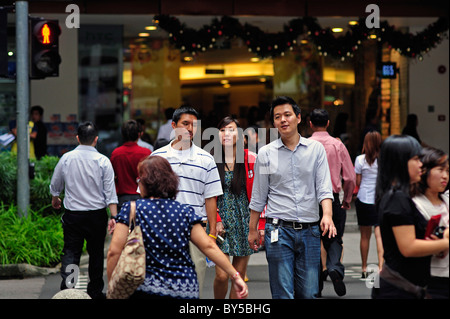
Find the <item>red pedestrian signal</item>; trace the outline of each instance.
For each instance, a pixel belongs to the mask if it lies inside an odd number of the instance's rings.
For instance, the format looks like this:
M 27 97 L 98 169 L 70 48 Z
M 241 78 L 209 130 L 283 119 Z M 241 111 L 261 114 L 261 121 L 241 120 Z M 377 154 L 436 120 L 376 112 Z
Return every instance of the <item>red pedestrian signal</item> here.
M 61 62 L 61 58 L 59 54 L 59 36 L 61 32 L 58 20 L 52 20 L 34 17 L 30 17 L 30 31 L 31 39 L 30 44 L 31 48 L 30 53 L 30 77 L 36 79 L 48 77 L 55 77 L 59 76 L 59 65 Z
M 43 39 L 43 44 L 50 44 L 50 42 L 49 38 L 51 34 L 50 27 L 49 29 L 48 24 L 44 24 L 44 25 L 41 30 L 42 35 Z

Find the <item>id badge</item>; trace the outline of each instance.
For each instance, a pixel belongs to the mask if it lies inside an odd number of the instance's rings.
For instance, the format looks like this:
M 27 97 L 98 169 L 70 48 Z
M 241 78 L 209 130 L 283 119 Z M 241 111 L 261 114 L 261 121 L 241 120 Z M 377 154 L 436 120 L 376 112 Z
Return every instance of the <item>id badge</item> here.
M 271 243 L 274 243 L 278 241 L 278 229 L 275 229 L 271 231 Z

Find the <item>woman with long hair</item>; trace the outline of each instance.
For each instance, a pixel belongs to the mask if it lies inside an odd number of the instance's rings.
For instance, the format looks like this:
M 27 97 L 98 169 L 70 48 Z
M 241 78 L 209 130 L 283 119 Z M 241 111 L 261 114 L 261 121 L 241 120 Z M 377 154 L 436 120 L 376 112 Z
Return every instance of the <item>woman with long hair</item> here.
M 423 149 L 420 158 L 423 164 L 423 171 L 421 180 L 416 186 L 416 193 L 413 199 L 415 204 L 426 220 L 430 220 L 434 216 L 440 215 L 438 227 L 449 227 L 449 197 L 448 193 L 449 171 L 449 161 L 448 156 L 444 151 L 434 148 L 429 147 Z M 449 254 L 433 256 L 431 260 L 431 279 L 428 286 L 428 291 L 433 299 L 449 299 Z
M 253 251 L 248 244 L 249 222 L 250 216 L 249 205 L 253 182 L 253 166 L 256 159 L 256 155 L 244 148 L 244 140 L 242 130 L 238 121 L 228 115 L 218 123 L 220 148 L 220 154 L 214 154 L 222 184 L 223 191 L 223 195 L 218 197 L 217 205 L 218 209 L 217 230 L 218 235 L 223 238 L 223 242 L 217 241 L 218 246 L 227 256 L 233 256 L 232 264 L 242 276 L 245 276 L 248 262 Z M 216 274 L 214 282 L 214 295 L 216 299 L 225 299 L 228 289 L 228 282 L 229 276 L 221 267 L 216 267 Z M 235 290 L 230 290 L 230 299 L 236 298 Z
M 444 233 L 443 239 L 425 240 L 425 233 L 427 225 L 426 220 L 413 203 L 410 192 L 411 185 L 420 181 L 422 172 L 422 164 L 419 158 L 421 146 L 412 136 L 394 135 L 387 138 L 382 144 L 378 164 L 378 172 L 376 190 L 376 207 L 380 217 L 380 227 L 384 249 L 385 262 L 382 269 L 378 287 L 374 286 L 372 297 L 376 299 L 419 299 L 427 297 L 426 289 L 430 276 L 430 265 L 431 255 L 440 253 L 449 249 L 449 232 L 447 227 Z
M 373 226 L 377 245 L 378 262 L 378 266 L 381 271 L 383 260 L 383 249 L 377 213 L 375 207 L 375 196 L 376 182 L 378 170 L 378 162 L 377 160 L 382 142 L 380 133 L 376 131 L 372 131 L 367 133 L 364 139 L 362 154 L 357 157 L 355 161 L 356 184 L 359 188 L 355 204 L 359 228 L 361 236 L 360 241 L 360 249 L 362 264 L 362 278 L 367 278 L 367 262 L 371 235 Z

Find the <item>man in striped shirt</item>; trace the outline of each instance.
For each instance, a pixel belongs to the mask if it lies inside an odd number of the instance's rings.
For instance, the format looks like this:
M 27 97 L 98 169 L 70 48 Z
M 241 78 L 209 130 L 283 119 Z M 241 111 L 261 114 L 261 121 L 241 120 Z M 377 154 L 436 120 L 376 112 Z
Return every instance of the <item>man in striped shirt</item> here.
M 167 145 L 153 152 L 150 156 L 160 156 L 166 158 L 174 171 L 179 177 L 179 188 L 176 200 L 184 204 L 188 204 L 194 208 L 196 213 L 203 218 L 205 228 L 208 221 L 209 225 L 209 230 L 212 241 L 216 238 L 216 216 L 217 208 L 216 197 L 223 194 L 222 188 L 218 171 L 213 156 L 194 144 L 192 140 L 197 130 L 198 112 L 190 106 L 182 106 L 174 112 L 172 120 L 172 126 L 175 131 L 175 138 Z M 195 265 L 200 289 L 200 298 L 202 295 L 202 290 L 206 267 L 206 258 L 196 246 L 191 243 L 190 248 L 191 257 Z

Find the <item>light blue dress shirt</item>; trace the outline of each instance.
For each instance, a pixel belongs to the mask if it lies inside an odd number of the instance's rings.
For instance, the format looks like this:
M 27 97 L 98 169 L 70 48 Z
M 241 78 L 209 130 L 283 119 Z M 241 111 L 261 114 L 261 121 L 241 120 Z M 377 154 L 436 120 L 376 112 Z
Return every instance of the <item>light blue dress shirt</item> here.
M 80 145 L 72 151 L 65 153 L 61 158 L 55 168 L 52 178 L 50 188 L 50 192 L 52 196 L 59 196 L 61 192 L 65 189 L 64 205 L 66 209 L 74 211 L 86 211 L 102 209 L 109 205 L 118 203 L 114 180 L 114 171 L 110 161 L 107 157 L 97 151 L 93 146 Z
M 286 147 L 280 138 L 261 148 L 255 163 L 255 173 L 250 208 L 257 212 L 262 212 L 267 202 L 266 217 L 298 222 L 317 222 L 319 218 L 319 203 L 326 198 L 333 200 L 332 184 L 325 149 L 321 143 L 300 136 L 299 142 L 293 151 Z

